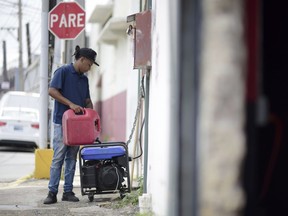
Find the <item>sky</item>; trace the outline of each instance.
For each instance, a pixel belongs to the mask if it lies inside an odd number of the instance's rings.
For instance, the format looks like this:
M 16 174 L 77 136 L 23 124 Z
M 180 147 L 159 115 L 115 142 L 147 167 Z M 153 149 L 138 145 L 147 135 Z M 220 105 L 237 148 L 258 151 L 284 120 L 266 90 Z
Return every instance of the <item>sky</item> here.
M 0 0 L 0 45 L 1 49 L 0 54 L 0 64 L 1 72 L 2 74 L 3 60 L 3 41 L 6 41 L 7 63 L 8 69 L 15 66 L 16 67 L 18 66 L 19 50 L 18 35 L 18 31 L 17 29 L 19 25 L 18 12 L 18 0 Z M 23 62 L 24 66 L 27 66 L 27 50 L 26 23 L 29 23 L 30 27 L 30 39 L 31 53 L 39 53 L 41 42 L 41 35 L 39 38 L 39 34 L 41 31 L 41 0 L 22 0 L 22 32 L 23 38 L 22 42 L 23 52 Z M 14 28 L 14 30 L 12 29 L 9 30 L 9 28 Z
M 6 42 L 7 69 L 18 67 L 19 63 L 19 51 L 18 34 L 17 29 L 19 25 L 18 20 L 18 0 L 0 0 L 0 74 L 2 74 L 3 68 L 3 41 L 7 41 Z M 42 0 L 22 0 L 22 32 L 23 62 L 23 66 L 26 67 L 28 63 L 27 46 L 26 27 L 26 23 L 29 23 L 30 27 L 30 45 L 32 54 L 40 54 L 41 48 L 41 6 Z M 86 19 L 87 21 L 95 5 L 101 2 L 102 3 L 107 2 L 107 0 L 85 0 Z M 88 27 L 89 24 L 87 22 L 86 25 Z M 11 28 L 17 28 L 13 30 Z

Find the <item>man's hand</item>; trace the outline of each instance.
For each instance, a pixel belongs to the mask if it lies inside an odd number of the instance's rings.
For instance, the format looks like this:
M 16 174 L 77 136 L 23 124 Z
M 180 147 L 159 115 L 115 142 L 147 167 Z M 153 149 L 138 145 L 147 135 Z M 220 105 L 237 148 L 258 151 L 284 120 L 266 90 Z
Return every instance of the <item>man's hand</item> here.
M 82 113 L 80 112 L 84 113 L 84 108 L 78 105 L 72 103 L 71 105 L 70 103 L 70 107 L 69 105 L 70 109 L 71 109 L 76 113 Z

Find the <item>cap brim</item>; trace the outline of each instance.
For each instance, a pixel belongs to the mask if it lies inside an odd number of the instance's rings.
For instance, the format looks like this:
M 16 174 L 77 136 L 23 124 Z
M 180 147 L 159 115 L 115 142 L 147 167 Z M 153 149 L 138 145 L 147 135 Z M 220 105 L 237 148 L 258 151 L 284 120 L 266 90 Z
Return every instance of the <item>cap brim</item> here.
M 98 66 L 100 65 L 93 59 L 88 56 L 83 55 L 83 57 L 84 57 L 90 60 L 95 64 Z

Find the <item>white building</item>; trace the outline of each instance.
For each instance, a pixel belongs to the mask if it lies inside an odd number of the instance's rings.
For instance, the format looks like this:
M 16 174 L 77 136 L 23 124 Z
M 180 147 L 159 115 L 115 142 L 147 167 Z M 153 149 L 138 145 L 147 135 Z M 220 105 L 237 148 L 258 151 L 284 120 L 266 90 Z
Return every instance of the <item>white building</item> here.
M 140 198 L 140 204 L 143 210 L 145 206 L 156 215 L 165 216 L 181 215 L 222 216 L 235 215 L 256 216 L 282 209 L 286 210 L 285 196 L 287 166 L 276 162 L 285 161 L 286 149 L 277 149 L 280 145 L 284 146 L 286 140 L 285 133 L 281 134 L 282 124 L 286 122 L 287 102 L 279 95 L 285 95 L 287 79 L 285 53 L 286 29 L 281 25 L 275 25 L 283 22 L 285 3 L 263 1 L 263 7 L 257 0 L 235 1 L 182 0 L 178 1 L 126 0 L 111 0 L 99 5 L 95 2 L 88 15 L 90 29 L 87 33 L 88 41 L 86 45 L 98 51 L 97 60 L 101 67 L 95 67 L 88 74 L 92 99 L 96 109 L 100 114 L 103 129 L 101 139 L 109 141 L 129 141 L 129 154 L 134 157 L 141 155 L 139 159 L 132 161 L 131 166 L 134 166 L 133 177 L 144 176 L 144 196 Z M 134 127 L 136 108 L 141 106 L 140 119 Z M 137 100 L 142 88 L 145 93 L 145 100 Z M 151 58 L 141 64 L 138 60 L 147 59 L 151 47 Z M 138 137 L 142 140 L 143 155 L 139 147 Z M 67 48 L 69 43 L 79 43 L 79 41 L 66 42 L 61 46 Z M 144 15 L 147 11 L 151 12 L 151 20 Z M 274 38 L 273 43 L 278 46 L 271 46 L 269 38 Z M 130 141 L 131 130 L 135 128 L 134 135 Z M 284 34 L 274 34 L 276 28 Z M 273 176 L 273 172 L 277 172 L 278 176 Z M 146 31 L 149 25 L 151 32 Z M 144 128 L 141 123 L 145 120 Z M 261 61 L 264 54 L 265 61 Z
M 239 82 L 239 75 L 242 71 L 243 47 L 241 21 L 242 17 L 240 1 L 233 1 L 234 4 L 223 1 L 216 2 L 202 1 L 138 1 L 127 0 L 123 1 L 110 1 L 104 5 L 96 5 L 89 19 L 92 26 L 88 34 L 90 47 L 98 51 L 100 67 L 93 73 L 89 74 L 96 109 L 100 110 L 104 130 L 102 139 L 123 141 L 128 140 L 133 125 L 139 91 L 144 83 L 145 97 L 139 125 L 135 130 L 140 134 L 144 151 L 136 166 L 144 177 L 144 195 L 140 199 L 140 208 L 146 206 L 156 215 L 170 216 L 175 215 L 234 215 L 243 204 L 243 192 L 239 187 L 238 168 L 244 154 L 243 128 L 243 82 Z M 218 109 L 222 110 L 227 102 L 222 100 L 226 96 L 236 99 L 219 118 L 214 117 Z M 217 82 L 227 79 L 234 84 L 222 92 Z M 228 179 L 220 175 L 224 170 L 222 163 L 232 164 Z M 211 150 L 212 146 L 220 148 L 224 144 L 231 146 L 230 150 L 222 151 L 223 155 Z M 141 60 L 147 60 L 147 47 L 151 45 L 151 60 L 141 64 Z M 134 155 L 133 146 L 136 142 L 132 139 L 129 155 L 138 156 L 139 151 Z M 238 48 L 238 53 L 232 52 L 229 40 Z M 151 11 L 151 22 L 142 14 Z M 215 48 L 219 52 L 217 62 L 213 59 Z M 226 126 L 224 134 L 216 129 L 221 128 L 223 122 Z M 147 25 L 152 27 L 150 35 L 146 35 Z M 224 17 L 222 7 L 230 13 Z M 135 34 L 125 35 L 129 28 Z M 140 130 L 144 117 L 145 123 L 144 130 Z M 227 133 L 231 135 L 229 140 L 224 139 Z M 224 184 L 223 188 L 214 186 Z M 232 36 L 235 30 L 237 37 Z M 220 94 L 212 96 L 216 91 Z M 218 20 L 216 25 L 213 19 Z
M 140 89 L 143 88 L 145 92 L 145 102 L 141 103 L 142 110 L 138 124 L 135 128 L 134 136 L 129 144 L 130 155 L 134 157 L 140 155 L 139 142 L 135 142 L 135 133 L 139 134 L 142 138 L 143 153 L 141 158 L 135 160 L 135 170 L 132 171 L 134 178 L 144 175 L 144 191 L 148 198 L 148 205 L 156 215 L 177 215 L 177 194 L 178 188 L 176 183 L 179 176 L 178 164 L 177 127 L 178 80 L 177 73 L 177 50 L 175 53 L 176 44 L 172 41 L 176 39 L 177 25 L 176 15 L 177 4 L 169 2 L 153 3 L 157 10 L 152 10 L 152 22 L 147 23 L 151 28 L 152 35 L 148 35 L 150 44 L 143 44 L 143 49 L 152 44 L 152 57 L 147 65 L 139 68 L 135 63 L 138 57 L 134 58 L 134 42 L 135 34 L 126 34 L 130 24 L 134 30 L 137 25 L 134 15 L 152 7 L 151 1 L 136 1 L 127 0 L 123 1 L 110 1 L 104 5 L 96 5 L 89 19 L 91 29 L 87 36 L 89 37 L 89 47 L 93 48 L 98 51 L 98 59 L 100 66 L 94 73 L 89 73 L 90 86 L 96 107 L 100 112 L 101 120 L 103 127 L 102 139 L 124 141 L 128 140 L 134 123 Z M 144 34 L 136 32 L 140 36 L 135 40 L 141 40 Z M 145 127 L 141 130 L 143 119 L 145 118 Z M 137 50 L 138 54 L 142 54 L 143 50 Z M 138 145 L 138 150 L 133 150 L 135 145 Z

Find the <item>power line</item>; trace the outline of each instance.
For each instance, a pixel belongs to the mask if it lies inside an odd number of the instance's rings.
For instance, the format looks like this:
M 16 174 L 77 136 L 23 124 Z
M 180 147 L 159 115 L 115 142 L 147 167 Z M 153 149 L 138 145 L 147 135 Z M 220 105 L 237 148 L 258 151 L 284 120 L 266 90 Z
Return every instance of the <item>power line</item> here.
M 17 10 L 17 7 L 15 7 L 19 4 L 18 3 L 8 2 L 4 0 L 0 0 L 1 4 L 1 7 L 9 7 Z M 25 4 L 27 5 L 22 5 L 22 8 L 26 10 L 32 10 L 36 11 L 34 10 L 38 11 L 42 9 L 38 7 L 35 7 L 31 5 Z
M 17 3 L 14 3 L 0 0 L 1 4 L 1 8 L 2 6 L 9 7 L 13 7 L 11 6 L 16 7 L 17 5 Z
M 0 16 L 0 40 L 7 40 L 7 51 L 10 56 L 7 60 L 7 68 L 16 67 L 17 63 L 19 64 L 19 45 L 18 41 L 16 42 L 18 35 L 17 31 L 19 26 L 18 20 L 19 14 L 18 9 L 18 0 L 13 1 L 11 0 L 0 0 L 1 7 L 0 10 L 1 11 Z M 30 32 L 30 40 L 31 52 L 32 54 L 39 53 L 39 49 L 41 44 L 41 39 L 40 32 L 41 26 L 41 8 L 42 2 L 38 0 L 22 0 L 22 11 L 23 29 L 25 24 L 29 22 L 31 31 Z M 27 34 L 23 34 L 23 52 L 25 56 L 26 56 L 27 44 L 26 46 L 24 42 Z M 25 66 L 26 64 L 26 57 L 25 58 Z M 2 64 L 0 61 L 0 68 Z M 12 59 L 16 57 L 18 59 Z M 1 55 L 0 60 L 1 62 Z
M 0 0 L 0 2 L 6 3 L 13 4 L 17 5 L 18 3 L 17 2 L 13 2 L 5 0 Z

